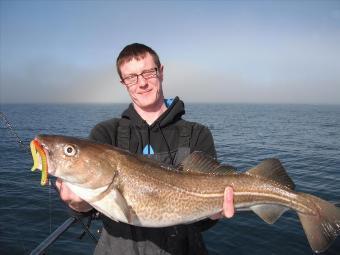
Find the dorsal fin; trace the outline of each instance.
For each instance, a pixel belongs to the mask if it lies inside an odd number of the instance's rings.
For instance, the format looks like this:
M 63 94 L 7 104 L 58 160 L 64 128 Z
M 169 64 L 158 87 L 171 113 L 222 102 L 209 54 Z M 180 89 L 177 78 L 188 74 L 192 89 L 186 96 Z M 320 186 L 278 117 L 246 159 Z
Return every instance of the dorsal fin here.
M 267 159 L 263 161 L 258 165 L 253 168 L 252 168 L 245 173 L 252 175 L 260 176 L 267 179 L 272 180 L 291 189 L 295 189 L 295 185 L 291 178 L 288 175 L 281 163 L 278 159 L 273 158 L 271 159 Z
M 185 158 L 181 164 L 178 169 L 186 172 L 199 173 L 205 173 L 226 174 L 233 173 L 237 170 L 234 167 L 227 165 L 220 164 L 218 161 L 200 151 L 195 151 Z

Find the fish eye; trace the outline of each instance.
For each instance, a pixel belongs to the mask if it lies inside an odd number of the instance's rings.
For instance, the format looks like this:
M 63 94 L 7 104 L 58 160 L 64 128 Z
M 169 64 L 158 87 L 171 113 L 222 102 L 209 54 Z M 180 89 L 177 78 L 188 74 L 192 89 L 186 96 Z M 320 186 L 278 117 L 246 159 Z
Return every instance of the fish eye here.
M 74 146 L 70 145 L 66 145 L 64 148 L 64 154 L 68 156 L 74 156 L 76 153 L 77 152 Z

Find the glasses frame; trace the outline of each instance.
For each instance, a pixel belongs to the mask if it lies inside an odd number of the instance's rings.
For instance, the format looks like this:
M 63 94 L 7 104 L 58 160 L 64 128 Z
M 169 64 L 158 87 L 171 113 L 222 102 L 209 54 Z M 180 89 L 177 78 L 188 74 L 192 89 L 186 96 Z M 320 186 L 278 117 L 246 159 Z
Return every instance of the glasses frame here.
M 134 85 L 138 84 L 139 78 L 139 76 L 141 76 L 146 80 L 147 80 L 158 77 L 158 72 L 159 68 L 157 67 L 152 68 L 147 70 L 144 70 L 142 73 L 138 74 L 132 74 L 128 77 L 121 79 L 121 81 L 119 81 L 125 85 L 125 86 L 129 87 L 136 86 Z M 155 76 L 149 77 L 144 77 L 145 74 L 150 71 L 154 71 L 156 72 Z M 127 84 L 124 80 L 128 79 L 129 78 L 133 78 L 136 77 L 136 82 Z

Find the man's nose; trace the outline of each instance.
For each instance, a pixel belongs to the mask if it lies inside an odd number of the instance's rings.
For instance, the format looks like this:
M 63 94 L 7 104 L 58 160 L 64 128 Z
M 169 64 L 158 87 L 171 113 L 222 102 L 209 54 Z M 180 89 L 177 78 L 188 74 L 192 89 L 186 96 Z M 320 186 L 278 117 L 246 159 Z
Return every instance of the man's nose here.
M 139 86 L 143 86 L 147 85 L 147 79 L 145 79 L 142 75 L 138 75 L 138 81 L 137 81 L 139 85 Z

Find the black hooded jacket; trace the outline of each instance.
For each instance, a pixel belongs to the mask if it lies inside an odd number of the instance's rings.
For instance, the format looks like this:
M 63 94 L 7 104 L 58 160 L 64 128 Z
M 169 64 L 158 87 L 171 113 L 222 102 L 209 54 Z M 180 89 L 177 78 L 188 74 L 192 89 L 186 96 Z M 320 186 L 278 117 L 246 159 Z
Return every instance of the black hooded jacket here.
M 212 136 L 208 128 L 200 124 L 183 120 L 181 116 L 185 114 L 184 103 L 177 97 L 174 99 L 165 101 L 168 108 L 152 125 L 148 125 L 146 121 L 141 118 L 135 110 L 132 104 L 123 113 L 121 119 L 114 118 L 97 124 L 92 130 L 90 135 L 90 139 L 100 142 L 110 144 L 128 150 L 133 153 L 142 154 L 146 156 L 168 164 L 177 165 L 188 155 L 194 151 L 202 151 L 216 158 L 216 153 Z M 206 230 L 214 224 L 214 221 L 209 220 L 205 220 L 192 224 L 161 228 L 149 228 L 132 226 L 124 223 L 117 223 L 108 218 L 103 215 L 103 230 L 94 254 L 207 254 L 200 232 Z

